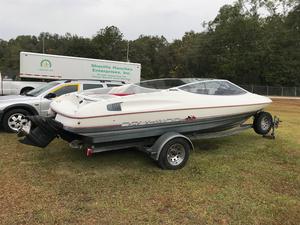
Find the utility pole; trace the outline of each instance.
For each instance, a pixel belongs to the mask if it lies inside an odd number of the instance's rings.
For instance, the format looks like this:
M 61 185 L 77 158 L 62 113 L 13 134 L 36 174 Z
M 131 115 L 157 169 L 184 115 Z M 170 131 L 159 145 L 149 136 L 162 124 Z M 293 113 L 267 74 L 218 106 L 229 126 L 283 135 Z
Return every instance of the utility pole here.
M 2 76 L 0 71 L 0 75 L 1 89 L 1 94 L 2 96 L 4 92 L 3 89 L 3 81 Z
M 129 41 L 127 41 L 127 62 L 129 62 Z
M 45 48 L 44 43 L 44 38 L 45 38 L 43 33 L 42 42 L 42 51 L 44 55 L 44 49 L 45 51 L 44 46 Z

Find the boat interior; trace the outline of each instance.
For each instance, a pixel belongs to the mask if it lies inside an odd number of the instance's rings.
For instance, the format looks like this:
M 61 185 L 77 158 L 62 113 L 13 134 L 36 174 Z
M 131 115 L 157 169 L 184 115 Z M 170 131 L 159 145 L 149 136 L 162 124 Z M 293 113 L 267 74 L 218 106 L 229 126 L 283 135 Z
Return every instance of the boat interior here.
M 79 93 L 78 95 L 83 96 L 86 98 L 98 99 L 109 98 L 116 96 L 124 96 L 143 93 L 148 93 L 157 92 L 168 89 L 174 91 L 180 90 L 196 94 L 209 95 L 239 95 L 247 93 L 247 91 L 232 83 L 226 80 L 212 79 L 190 78 L 168 78 L 166 79 L 159 79 L 143 81 L 139 83 L 131 84 L 127 84 L 122 86 L 107 88 L 103 88 L 93 89 Z

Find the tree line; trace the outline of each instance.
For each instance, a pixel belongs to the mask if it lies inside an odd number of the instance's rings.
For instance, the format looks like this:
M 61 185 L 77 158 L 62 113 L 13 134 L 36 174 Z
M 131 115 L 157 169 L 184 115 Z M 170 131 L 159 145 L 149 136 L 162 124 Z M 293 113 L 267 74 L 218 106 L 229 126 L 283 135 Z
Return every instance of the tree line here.
M 180 39 L 169 42 L 162 36 L 152 36 L 142 35 L 135 40 L 125 40 L 121 31 L 116 26 L 109 26 L 99 30 L 93 37 L 89 38 L 82 37 L 68 33 L 64 35 L 52 34 L 45 32 L 38 35 L 22 35 L 8 41 L 0 39 L 0 70 L 3 75 L 14 76 L 19 73 L 19 51 L 42 52 L 53 54 L 122 61 L 127 61 L 127 48 L 129 44 L 129 58 L 131 62 L 137 62 L 142 64 L 142 78 L 147 79 L 167 77 L 204 77 L 228 79 L 239 84 L 250 84 L 296 86 L 300 86 L 300 5 L 299 0 L 239 0 L 232 4 L 221 7 L 216 17 L 211 21 L 203 23 L 204 31 L 200 32 L 189 31 Z

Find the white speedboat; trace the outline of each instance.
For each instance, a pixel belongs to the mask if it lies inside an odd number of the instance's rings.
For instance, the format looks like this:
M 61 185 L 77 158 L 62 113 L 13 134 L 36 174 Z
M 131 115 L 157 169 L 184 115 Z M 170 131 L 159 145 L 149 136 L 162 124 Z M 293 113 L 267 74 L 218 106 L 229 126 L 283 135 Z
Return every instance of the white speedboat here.
M 279 119 L 272 118 L 271 114 L 262 110 L 272 102 L 269 98 L 251 93 L 226 80 L 208 79 L 183 79 L 162 79 L 146 81 L 139 84 L 131 84 L 109 89 L 95 89 L 80 93 L 67 94 L 58 98 L 51 103 L 49 117 L 34 116 L 30 117 L 31 127 L 23 127 L 18 135 L 23 137 L 19 142 L 39 147 L 45 147 L 57 136 L 69 142 L 71 147 L 79 147 L 85 149 L 88 156 L 93 153 L 135 147 L 148 153 L 164 169 L 178 169 L 183 167 L 187 161 L 193 146 L 191 139 L 195 138 L 203 138 L 227 136 L 251 127 L 259 134 L 266 135 L 272 130 L 271 137 L 275 137 L 274 130 L 278 125 Z M 250 117 L 254 117 L 253 124 L 244 124 Z
M 272 102 L 269 98 L 251 93 L 226 80 L 210 79 L 186 78 L 182 79 L 162 79 L 146 81 L 139 84 L 131 84 L 113 88 L 103 94 L 104 90 L 96 89 L 81 93 L 68 94 L 58 98 L 51 103 L 50 117 L 30 117 L 32 124 L 31 130 L 22 130 L 26 137 L 20 142 L 40 147 L 46 147 L 57 135 L 69 142 L 73 142 L 93 145 L 96 144 L 145 139 L 151 137 L 158 137 L 167 132 L 175 132 L 186 135 L 193 133 L 213 133 L 228 130 L 241 125 L 250 117 L 254 116 L 254 130 L 260 134 L 265 134 L 270 131 L 272 124 L 272 116 L 268 113 L 261 114 L 262 110 Z

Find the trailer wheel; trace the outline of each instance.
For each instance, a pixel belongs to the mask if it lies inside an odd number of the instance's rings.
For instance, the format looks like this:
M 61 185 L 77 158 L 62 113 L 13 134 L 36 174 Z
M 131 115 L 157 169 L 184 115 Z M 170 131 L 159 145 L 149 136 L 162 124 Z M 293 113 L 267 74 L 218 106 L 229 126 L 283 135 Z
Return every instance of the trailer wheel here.
M 163 146 L 159 156 L 158 162 L 159 166 L 163 169 L 175 170 L 184 167 L 189 157 L 191 147 L 188 141 L 182 138 L 175 138 L 169 141 Z
M 267 112 L 261 112 L 257 114 L 254 119 L 253 124 L 254 131 L 258 134 L 263 135 L 265 135 L 269 133 L 273 125 L 273 119 L 271 114 Z
M 18 132 L 18 131 L 21 127 L 22 126 L 27 124 L 28 123 L 28 119 L 25 117 L 31 114 L 26 110 L 22 109 L 14 109 L 12 110 L 7 112 L 3 117 L 2 124 L 5 131 L 10 132 Z

